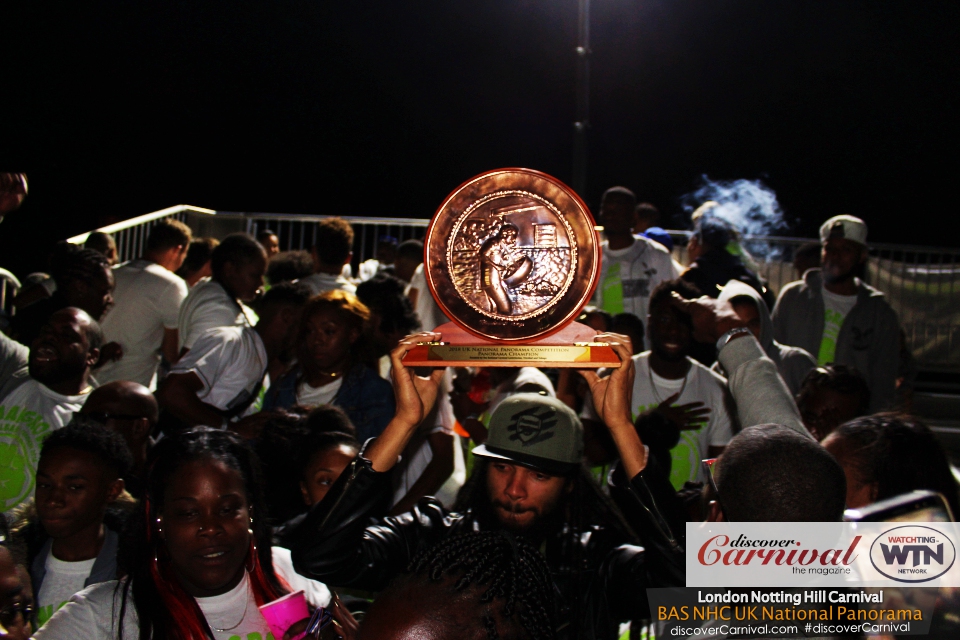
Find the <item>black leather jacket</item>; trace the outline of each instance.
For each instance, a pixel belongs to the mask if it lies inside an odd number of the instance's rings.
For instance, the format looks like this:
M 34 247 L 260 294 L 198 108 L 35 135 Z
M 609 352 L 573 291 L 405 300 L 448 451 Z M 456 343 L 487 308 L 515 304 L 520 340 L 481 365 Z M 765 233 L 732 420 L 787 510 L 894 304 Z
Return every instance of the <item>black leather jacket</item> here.
M 331 585 L 374 591 L 382 590 L 398 572 L 403 572 L 413 557 L 445 536 L 456 532 L 480 530 L 483 526 L 470 511 L 462 513 L 449 512 L 433 498 L 423 498 L 411 512 L 395 517 L 382 517 L 388 507 L 382 497 L 390 495 L 389 474 L 373 471 L 370 462 L 359 455 L 340 477 L 323 501 L 298 520 L 291 522 L 280 535 L 281 543 L 291 549 L 296 572 Z M 673 500 L 673 487 L 645 470 L 630 481 L 629 493 L 637 501 L 629 524 L 642 540 L 644 547 L 628 544 L 601 526 L 594 526 L 579 537 L 580 549 L 573 549 L 577 539 L 567 528 L 546 540 L 542 548 L 563 602 L 559 608 L 558 638 L 616 639 L 618 622 L 651 617 L 645 587 L 685 586 L 684 554 L 681 540 L 672 533 L 667 521 L 659 512 L 650 487 L 656 487 L 657 500 Z M 575 571 L 579 555 L 580 572 Z

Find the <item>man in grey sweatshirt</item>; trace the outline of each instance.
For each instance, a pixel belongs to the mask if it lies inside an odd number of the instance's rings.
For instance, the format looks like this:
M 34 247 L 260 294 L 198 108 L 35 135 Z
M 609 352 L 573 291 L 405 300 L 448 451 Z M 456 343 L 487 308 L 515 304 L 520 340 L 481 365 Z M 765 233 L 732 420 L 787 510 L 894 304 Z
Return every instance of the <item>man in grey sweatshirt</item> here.
M 800 347 L 815 355 L 820 366 L 835 363 L 854 367 L 866 377 L 871 394 L 871 413 L 887 409 L 895 402 L 900 353 L 900 326 L 896 314 L 881 292 L 862 282 L 855 274 L 867 258 L 866 227 L 862 220 L 849 216 L 837 216 L 824 223 L 820 230 L 823 268 L 808 270 L 803 280 L 791 283 L 782 290 L 772 314 L 774 338 L 784 344 Z

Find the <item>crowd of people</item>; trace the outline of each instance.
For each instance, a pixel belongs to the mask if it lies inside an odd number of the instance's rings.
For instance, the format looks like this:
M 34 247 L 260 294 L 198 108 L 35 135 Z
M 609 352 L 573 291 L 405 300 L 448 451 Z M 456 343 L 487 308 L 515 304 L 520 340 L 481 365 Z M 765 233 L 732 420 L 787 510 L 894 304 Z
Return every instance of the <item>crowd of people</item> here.
M 197 239 L 180 221 L 162 220 L 151 226 L 142 256 L 119 265 L 111 236 L 92 233 L 84 246 L 58 244 L 46 273 L 25 277 L 0 348 L 0 638 L 278 640 L 259 607 L 301 590 L 310 606 L 330 612 L 328 627 L 310 637 L 362 639 L 419 638 L 611 639 L 636 637 L 650 616 L 646 588 L 685 585 L 686 521 L 839 521 L 845 511 L 918 489 L 937 491 L 957 514 L 958 492 L 947 457 L 929 429 L 907 414 L 909 371 L 896 315 L 882 294 L 861 279 L 867 256 L 867 224 L 851 216 L 833 216 L 820 229 L 819 252 L 797 251 L 798 279 L 774 296 L 740 245 L 738 232 L 707 203 L 696 212 L 687 268 L 672 258 L 672 238 L 656 226 L 658 211 L 624 187 L 605 192 L 597 219 L 603 227 L 602 266 L 594 298 L 578 319 L 612 347 L 622 365 L 603 371 L 528 367 L 413 370 L 402 359 L 419 342 L 443 339 L 434 329 L 447 321 L 425 285 L 422 243 L 380 237 L 375 257 L 352 269 L 353 229 L 341 218 L 319 220 L 310 251 L 285 251 L 273 230 Z M 283 638 L 301 637 L 310 620 L 283 631 Z

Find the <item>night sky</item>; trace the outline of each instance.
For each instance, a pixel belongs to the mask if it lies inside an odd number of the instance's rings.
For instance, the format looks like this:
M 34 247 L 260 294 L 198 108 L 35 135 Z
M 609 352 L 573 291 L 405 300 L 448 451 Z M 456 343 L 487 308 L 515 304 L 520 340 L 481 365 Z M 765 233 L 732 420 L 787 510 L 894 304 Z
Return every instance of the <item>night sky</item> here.
M 0 16 L 0 43 L 4 79 L 0 96 L 0 168 L 28 171 L 32 195 L 0 228 L 0 263 L 20 273 L 37 267 L 50 242 L 101 225 L 182 202 L 220 210 L 429 217 L 449 191 L 477 173 L 504 166 L 526 166 L 572 181 L 577 0 L 424 0 L 417 2 L 125 2 L 111 3 L 6 3 Z M 958 79 L 960 7 L 956 2 L 825 2 L 702 0 L 592 0 L 591 121 L 587 202 L 595 208 L 604 188 L 624 183 L 674 217 L 663 226 L 680 226 L 680 196 L 694 189 L 702 173 L 715 179 L 760 178 L 776 192 L 796 235 L 812 236 L 822 219 L 841 212 L 864 216 L 876 241 L 956 246 L 944 229 L 956 216 Z

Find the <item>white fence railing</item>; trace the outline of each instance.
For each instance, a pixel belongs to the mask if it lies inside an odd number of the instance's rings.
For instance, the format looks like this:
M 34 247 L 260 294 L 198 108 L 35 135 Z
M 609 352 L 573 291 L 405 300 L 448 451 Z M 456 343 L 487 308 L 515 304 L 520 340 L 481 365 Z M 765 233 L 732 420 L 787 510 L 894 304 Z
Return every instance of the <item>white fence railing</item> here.
M 885 293 L 899 316 L 907 345 L 921 369 L 960 373 L 960 249 L 950 249 L 873 243 L 864 279 Z M 122 260 L 129 260 L 142 253 L 150 228 L 159 220 L 172 217 L 188 223 L 196 236 L 222 237 L 233 231 L 245 231 L 254 235 L 269 228 L 279 235 L 281 250 L 310 249 L 315 238 L 317 221 L 329 216 L 290 214 L 223 212 L 184 205 L 179 205 L 141 216 L 96 230 L 113 234 Z M 404 240 L 424 237 L 428 223 L 425 219 L 342 216 L 355 228 L 354 265 L 374 255 L 378 238 L 385 235 Z M 746 237 L 748 247 L 763 246 L 771 259 L 758 261 L 759 270 L 776 293 L 785 284 L 798 278 L 792 263 L 793 251 L 811 239 L 771 237 Z M 677 244 L 673 254 L 681 263 L 685 263 L 686 231 L 670 231 Z M 75 244 L 84 242 L 90 232 L 67 239 Z

